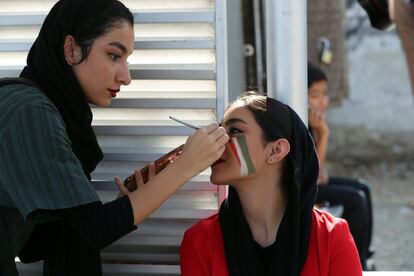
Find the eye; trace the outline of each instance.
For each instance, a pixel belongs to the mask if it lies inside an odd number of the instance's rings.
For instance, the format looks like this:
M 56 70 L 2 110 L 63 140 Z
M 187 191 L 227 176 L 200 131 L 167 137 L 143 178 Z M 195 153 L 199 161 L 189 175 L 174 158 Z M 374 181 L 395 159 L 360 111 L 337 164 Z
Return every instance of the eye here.
M 108 54 L 112 61 L 116 61 L 121 58 L 121 56 L 117 54 L 111 53 Z
M 232 136 L 234 136 L 241 133 L 243 132 L 239 129 L 234 127 L 230 127 L 228 131 L 228 134 Z

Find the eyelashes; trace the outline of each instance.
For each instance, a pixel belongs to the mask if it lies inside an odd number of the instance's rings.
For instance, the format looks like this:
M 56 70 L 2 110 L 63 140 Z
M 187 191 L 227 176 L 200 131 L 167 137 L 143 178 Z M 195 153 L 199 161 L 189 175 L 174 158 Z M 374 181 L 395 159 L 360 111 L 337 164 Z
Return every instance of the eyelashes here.
M 232 136 L 236 136 L 235 135 L 243 133 L 240 129 L 234 127 L 230 127 L 228 130 L 228 135 Z
M 121 58 L 121 56 L 117 54 L 110 53 L 108 54 L 112 61 L 116 61 Z

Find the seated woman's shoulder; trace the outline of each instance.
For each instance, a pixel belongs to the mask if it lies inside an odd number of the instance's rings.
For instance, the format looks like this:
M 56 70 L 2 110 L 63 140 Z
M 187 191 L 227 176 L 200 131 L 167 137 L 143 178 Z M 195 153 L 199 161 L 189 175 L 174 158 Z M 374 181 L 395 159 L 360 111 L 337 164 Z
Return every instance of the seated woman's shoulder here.
M 221 242 L 222 242 L 222 238 L 221 233 L 218 213 L 211 216 L 198 222 L 186 230 L 181 244 L 180 251 L 180 256 L 198 256 L 197 258 L 203 259 L 206 258 L 211 258 L 214 251 L 215 246 Z
M 331 233 L 334 229 L 343 227 L 348 228 L 347 222 L 344 219 L 336 217 L 325 211 L 317 209 L 313 209 L 313 219 L 314 223 L 316 223 L 317 228 L 325 230 Z
M 197 236 L 203 236 L 205 237 L 213 235 L 215 232 L 215 230 L 220 229 L 219 218 L 218 214 L 216 213 L 207 218 L 201 220 L 196 223 L 188 229 L 186 231 L 186 235 Z

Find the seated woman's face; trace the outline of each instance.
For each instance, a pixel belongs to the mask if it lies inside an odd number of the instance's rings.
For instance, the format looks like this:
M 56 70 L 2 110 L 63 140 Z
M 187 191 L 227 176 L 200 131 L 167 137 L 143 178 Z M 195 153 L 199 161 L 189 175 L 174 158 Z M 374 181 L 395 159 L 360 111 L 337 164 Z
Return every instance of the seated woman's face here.
M 243 157 L 238 158 L 235 153 L 235 149 L 231 147 L 230 143 L 226 143 L 226 148 L 221 158 L 211 166 L 212 172 L 210 179 L 212 183 L 219 185 L 235 184 L 246 179 L 250 179 L 260 173 L 260 172 L 266 161 L 266 149 L 264 140 L 262 137 L 262 129 L 257 123 L 252 113 L 240 103 L 236 103 L 229 108 L 224 115 L 223 121 L 221 125 L 226 128 L 227 132 L 231 139 L 241 141 L 246 144 L 241 146 L 245 148 Z M 246 165 L 243 170 L 243 159 L 240 163 L 240 158 L 249 159 L 250 157 L 251 162 L 249 167 L 253 166 L 254 173 L 248 173 L 246 170 Z M 242 135 L 246 139 L 236 139 Z
M 134 32 L 129 23 L 124 22 L 119 26 L 113 27 L 109 32 L 98 38 L 94 41 L 87 59 L 79 64 L 72 66 L 74 72 L 88 101 L 93 104 L 103 107 L 109 105 L 120 89 L 121 85 L 128 85 L 131 81 L 127 60 L 128 56 L 133 52 Z

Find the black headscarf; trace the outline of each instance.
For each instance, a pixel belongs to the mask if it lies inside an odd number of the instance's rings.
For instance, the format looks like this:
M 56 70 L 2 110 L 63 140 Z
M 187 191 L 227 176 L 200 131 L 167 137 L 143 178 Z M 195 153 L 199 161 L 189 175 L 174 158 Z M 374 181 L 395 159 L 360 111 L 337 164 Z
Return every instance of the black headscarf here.
M 105 7 L 105 0 L 62 0 L 57 2 L 49 13 L 44 22 L 37 38 L 30 50 L 27 60 L 27 65 L 22 72 L 20 76 L 36 83 L 42 88 L 42 92 L 52 101 L 59 111 L 64 121 L 69 138 L 72 144 L 72 149 L 81 163 L 85 173 L 90 179 L 90 173 L 95 169 L 97 164 L 102 160 L 103 154 L 98 144 L 96 137 L 91 126 L 92 118 L 92 113 L 85 96 L 72 70 L 65 60 L 63 49 L 65 36 L 69 34 L 74 35 L 78 33 L 80 28 L 92 17 Z
M 228 269 L 230 276 L 262 276 L 266 275 L 289 276 L 299 275 L 307 258 L 312 218 L 312 212 L 315 201 L 317 188 L 318 162 L 314 144 L 308 130 L 299 117 L 290 107 L 272 98 L 267 98 L 266 109 L 260 116 L 264 117 L 284 138 L 288 139 L 291 149 L 287 156 L 285 165 L 290 169 L 284 171 L 290 173 L 283 178 L 287 201 L 286 209 L 278 231 L 272 255 L 273 255 L 268 272 L 266 274 L 264 266 L 258 255 L 251 232 L 243 213 L 241 204 L 236 190 L 230 186 L 228 197 L 222 204 L 219 213 L 220 223 L 223 236 Z

